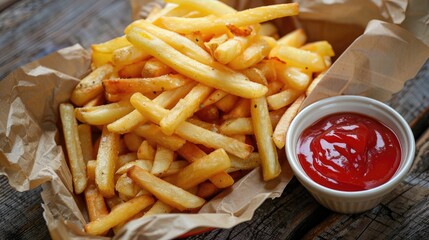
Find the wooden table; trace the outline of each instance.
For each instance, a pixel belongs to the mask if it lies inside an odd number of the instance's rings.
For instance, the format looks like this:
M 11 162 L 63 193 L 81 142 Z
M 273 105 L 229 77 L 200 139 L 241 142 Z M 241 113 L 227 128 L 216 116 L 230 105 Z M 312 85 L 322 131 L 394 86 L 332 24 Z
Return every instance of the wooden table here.
M 384 239 L 416 239 L 429 236 L 429 173 L 429 132 L 428 128 L 429 88 L 429 62 L 427 62 L 416 77 L 407 83 L 403 90 L 394 96 L 389 102 L 412 125 L 417 141 L 417 154 L 414 166 L 405 181 L 375 208 L 362 214 L 349 215 L 337 214 L 320 206 L 294 178 L 280 198 L 266 201 L 256 212 L 252 220 L 241 224 L 231 229 L 218 229 L 195 236 L 188 239 L 286 239 L 309 238 L 329 239 L 334 238 L 359 239 L 379 238 Z M 78 43 L 87 48 L 91 43 L 104 41 L 120 34 L 122 30 L 130 21 L 130 9 L 127 1 L 49 0 L 2 0 L 0 6 L 0 78 L 4 77 L 15 68 L 64 47 Z M 42 215 L 43 211 L 41 206 L 40 187 L 26 192 L 18 192 L 10 187 L 6 177 L 0 176 L 0 239 L 49 239 L 50 237 Z

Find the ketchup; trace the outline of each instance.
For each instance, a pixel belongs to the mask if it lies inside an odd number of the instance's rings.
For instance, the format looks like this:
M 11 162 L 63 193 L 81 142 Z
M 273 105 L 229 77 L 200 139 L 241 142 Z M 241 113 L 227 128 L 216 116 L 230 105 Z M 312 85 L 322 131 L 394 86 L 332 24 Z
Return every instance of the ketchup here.
M 332 189 L 348 191 L 357 191 L 369 189 L 376 187 L 388 181 L 396 171 L 399 165 L 401 156 L 401 148 L 397 137 L 393 131 L 378 121 L 370 117 L 359 114 L 346 112 L 326 116 L 304 130 L 299 139 L 297 147 L 298 158 L 304 170 L 313 180 L 322 185 Z

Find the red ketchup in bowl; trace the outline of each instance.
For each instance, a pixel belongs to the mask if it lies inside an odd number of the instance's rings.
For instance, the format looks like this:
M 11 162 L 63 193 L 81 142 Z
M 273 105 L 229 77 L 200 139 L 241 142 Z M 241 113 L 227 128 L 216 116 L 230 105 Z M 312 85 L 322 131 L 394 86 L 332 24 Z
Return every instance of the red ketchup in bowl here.
M 329 115 L 321 119 L 303 131 L 299 139 L 297 146 L 297 152 L 300 163 L 308 176 L 318 183 L 326 187 L 337 190 L 350 191 L 358 191 L 370 189 L 378 186 L 388 181 L 395 173 L 399 165 L 401 157 L 401 148 L 397 137 L 394 132 L 377 120 L 367 116 L 359 114 L 346 112 Z

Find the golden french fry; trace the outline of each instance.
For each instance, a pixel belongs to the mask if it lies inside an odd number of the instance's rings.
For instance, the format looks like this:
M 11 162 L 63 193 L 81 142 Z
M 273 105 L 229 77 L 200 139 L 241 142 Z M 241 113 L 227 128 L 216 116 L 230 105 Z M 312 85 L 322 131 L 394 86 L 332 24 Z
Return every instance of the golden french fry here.
M 190 193 L 184 190 L 157 177 L 145 170 L 134 165 L 128 172 L 128 176 L 141 187 L 145 189 L 154 195 L 158 199 L 163 202 L 169 205 L 182 211 L 189 209 L 195 209 L 201 207 L 205 202 L 205 200 Z
M 266 86 L 268 85 L 268 83 L 267 79 L 264 74 L 261 70 L 255 67 L 251 67 L 253 68 L 247 68 L 241 71 L 241 73 L 248 77 L 249 79 L 250 80 L 254 82 L 259 83 Z
M 255 136 L 258 149 L 261 160 L 262 171 L 263 175 L 263 179 L 266 181 L 276 178 L 280 174 L 281 170 L 280 164 L 278 159 L 277 150 L 271 137 L 273 132 L 271 121 L 269 115 L 267 101 L 265 97 L 254 99 L 251 100 L 251 112 L 254 131 Z
M 84 78 L 80 81 L 73 91 L 70 99 L 75 105 L 79 106 L 83 105 L 103 92 L 102 80 L 108 77 L 112 73 L 113 69 L 112 65 L 107 64 L 97 68 Z
M 295 89 L 291 88 L 287 88 L 287 89 L 281 92 L 267 97 L 267 101 L 270 109 L 273 110 L 277 110 L 286 106 L 287 106 L 293 102 L 301 93 L 301 92 Z
M 180 148 L 186 141 L 186 140 L 179 136 L 174 134 L 172 135 L 168 135 L 164 134 L 159 126 L 152 124 L 144 124 L 144 125 L 137 127 L 134 131 L 136 134 L 143 137 L 150 142 L 159 145 L 163 146 L 174 151 Z
M 141 76 L 145 78 L 158 77 L 162 75 L 170 74 L 172 73 L 172 69 L 168 66 L 161 62 L 155 58 L 150 58 L 150 59 L 146 61 L 142 70 L 141 71 Z
M 253 134 L 253 126 L 251 118 L 232 118 L 234 119 L 229 119 L 223 122 L 220 127 L 219 129 L 221 134 L 232 136 L 230 135 L 242 134 L 246 134 L 248 135 Z
M 131 161 L 126 163 L 117 170 L 115 174 L 119 174 L 121 175 L 127 172 L 131 167 L 136 166 L 137 166 L 150 172 L 153 166 L 153 161 L 151 160 L 142 160 L 140 159 L 138 160 Z
M 139 125 L 144 124 L 148 119 L 142 115 L 136 109 L 134 111 L 112 123 L 107 126 L 109 131 L 121 134 L 131 131 Z M 169 107 L 177 102 L 181 98 L 187 94 L 195 85 L 195 83 L 189 83 L 185 85 L 172 90 L 163 92 L 153 100 L 155 102 L 161 106 L 165 107 Z
M 127 100 L 118 102 L 99 106 L 93 107 L 84 107 L 75 109 L 76 118 L 81 122 L 93 125 L 104 125 L 113 122 L 129 113 L 134 109 L 132 105 Z
M 234 95 L 228 94 L 230 95 L 227 95 L 215 103 L 215 106 L 220 110 L 225 113 L 227 113 L 231 111 L 236 105 L 237 101 L 239 101 L 239 97 Z
M 93 148 L 92 139 L 92 135 L 91 126 L 86 124 L 82 124 L 78 125 L 78 133 L 81 147 L 82 151 L 83 161 L 87 162 L 90 160 L 94 159 Z
M 128 42 L 125 36 L 121 36 L 121 37 L 114 38 L 108 41 L 101 43 L 91 45 L 91 48 L 93 51 L 105 53 L 112 53 L 114 50 L 131 45 L 132 44 Z
M 149 210 L 145 213 L 143 217 L 153 216 L 153 215 L 169 213 L 173 211 L 174 209 L 174 208 L 166 204 L 159 200 L 158 199 Z
M 177 160 L 172 162 L 167 170 L 161 174 L 160 173 L 160 177 L 165 177 L 177 174 L 178 172 L 189 164 L 189 162 L 184 160 Z
M 233 8 L 220 1 L 211 1 L 189 0 L 165 0 L 165 2 L 178 4 L 180 6 L 185 6 L 208 15 L 212 14 L 215 15 L 224 15 L 224 14 L 236 12 L 237 11 Z
M 202 48 L 189 39 L 175 32 L 164 29 L 156 26 L 144 20 L 137 20 L 130 25 L 125 31 L 126 33 L 130 32 L 133 27 L 141 28 L 147 31 L 160 39 L 179 51 L 185 55 L 202 63 L 210 65 L 213 63 L 213 58 Z M 157 56 L 156 54 L 152 56 Z
M 154 198 L 147 195 L 136 197 L 128 201 L 116 206 L 106 217 L 100 218 L 85 225 L 85 230 L 88 234 L 93 235 L 99 235 L 107 231 L 111 228 L 129 219 L 138 213 L 145 208 L 149 206 L 154 203 Z
M 278 30 L 276 26 L 272 23 L 270 22 L 266 22 L 268 23 L 262 23 L 260 27 L 259 34 L 265 36 L 270 36 L 276 38 L 278 38 Z
M 88 181 L 95 182 L 96 160 L 91 160 L 87 162 L 86 170 L 87 174 Z
M 199 18 L 195 18 L 165 17 L 161 17 L 160 22 L 168 29 L 174 29 L 174 31 L 181 33 L 190 33 L 198 31 L 216 33 L 226 31 L 228 25 L 233 25 L 238 27 L 251 25 L 283 17 L 297 15 L 299 11 L 297 3 L 293 3 L 289 4 L 282 4 L 253 8 L 234 13 L 225 14 L 220 16 L 211 16 Z
M 264 38 L 260 37 L 259 37 L 253 41 L 241 54 L 228 63 L 228 66 L 232 68 L 232 69 L 241 70 L 248 68 L 254 65 L 259 62 L 267 56 L 269 55 L 271 48 L 268 43 Z
M 142 77 L 142 71 L 146 63 L 145 61 L 141 61 L 139 62 L 131 63 L 131 64 L 123 66 L 122 68 L 118 70 L 118 78 L 138 78 Z
M 217 149 L 220 148 L 224 148 L 228 152 L 243 158 L 246 158 L 253 150 L 252 146 L 241 142 L 237 140 L 205 129 L 185 121 L 176 128 L 175 134 L 186 140 L 209 147 Z M 139 93 L 135 93 L 130 100 L 135 108 L 154 122 L 158 124 L 165 115 L 168 114 L 168 110 L 161 107 L 146 97 Z M 153 133 L 153 135 L 164 135 L 161 133 Z M 142 129 L 142 126 L 136 129 Z M 178 148 L 173 150 L 180 149 Z
M 117 93 L 126 93 L 143 92 L 141 93 L 150 92 L 154 92 L 174 89 L 189 83 L 190 80 L 183 76 L 178 74 L 169 74 L 156 77 L 148 78 L 137 78 L 115 79 L 109 79 L 103 80 L 103 85 L 105 89 L 106 93 L 116 94 Z
M 239 158 L 235 156 L 231 155 L 229 155 L 231 163 L 231 167 L 226 171 L 229 173 L 236 171 L 243 170 L 250 170 L 260 166 L 261 162 L 260 156 L 259 153 L 253 152 L 255 153 L 251 153 L 249 157 L 246 159 Z
M 120 176 L 117 180 L 115 185 L 115 189 L 120 195 L 121 196 L 126 198 L 125 200 L 136 197 L 136 196 L 139 192 L 141 189 L 138 185 L 133 182 L 131 178 L 128 177 L 126 173 L 128 171 L 124 171 L 126 172 Z
M 187 119 L 187 123 L 188 122 L 192 124 L 196 125 L 205 129 L 215 132 L 219 132 L 218 129 L 218 127 L 216 123 L 212 123 L 206 122 L 194 117 Z
M 123 139 L 126 146 L 129 151 L 136 152 L 139 148 L 143 140 L 142 138 L 134 133 L 130 132 L 132 133 L 127 133 L 123 135 Z
M 146 140 L 144 140 L 141 144 L 137 152 L 138 159 L 145 159 L 153 161 L 155 156 L 155 148 Z
M 292 66 L 295 66 L 313 72 L 320 72 L 326 69 L 326 66 L 323 58 L 319 54 L 305 50 L 300 49 L 288 46 L 279 45 L 276 50 L 273 56 L 278 58 L 283 61 Z
M 117 169 L 121 168 L 124 165 L 129 162 L 131 162 L 137 160 L 137 156 L 136 152 L 128 152 L 130 153 L 121 154 L 118 156 L 118 160 L 115 167 Z
M 115 195 L 114 187 L 114 183 L 115 165 L 117 161 L 119 152 L 119 135 L 114 133 L 109 132 L 106 127 L 103 127 L 100 144 L 97 156 L 97 163 L 95 175 L 95 182 L 99 190 L 103 196 L 107 197 L 111 197 Z
M 290 124 L 298 112 L 299 109 L 302 103 L 305 99 L 305 95 L 300 95 L 291 105 L 286 111 L 280 120 L 275 129 L 273 133 L 272 138 L 278 149 L 282 149 L 284 147 L 286 140 L 286 134 Z
M 267 90 L 265 86 L 251 82 L 242 74 L 232 71 L 224 67 L 214 64 L 210 66 L 206 65 L 184 55 L 166 43 L 147 32 L 143 31 L 136 31 L 132 30 L 127 36 L 128 40 L 132 42 L 135 46 L 145 50 L 151 54 L 156 55 L 158 59 L 166 64 L 178 72 L 184 75 L 208 86 L 223 90 L 226 92 L 243 97 L 248 98 L 263 96 Z
M 156 152 L 154 157 L 152 169 L 150 171 L 153 175 L 157 176 L 161 175 L 166 172 L 169 168 L 171 163 L 173 162 L 175 157 L 174 155 L 174 151 L 171 150 L 161 146 L 157 146 Z
M 139 49 L 138 49 L 131 45 L 132 46 L 128 46 L 115 50 L 112 54 L 112 60 L 113 64 L 117 66 L 121 66 L 130 64 L 143 61 L 144 60 L 148 59 L 151 55 Z
M 301 49 L 310 51 L 316 53 L 317 53 L 322 56 L 327 56 L 331 57 L 335 56 L 334 50 L 333 49 L 331 45 L 326 41 L 318 41 L 316 42 L 308 43 L 301 47 Z
M 223 172 L 230 167 L 230 160 L 224 149 L 218 149 L 204 157 L 197 160 L 193 162 L 184 168 L 176 175 L 175 180 L 175 185 L 184 189 L 188 189 L 194 187 L 208 179 L 213 176 L 219 173 Z
M 108 215 L 109 212 L 105 203 L 104 198 L 93 183 L 89 183 L 87 187 L 84 192 L 86 205 L 87 210 L 89 218 L 90 221 L 94 221 Z
M 93 50 L 91 56 L 92 62 L 91 67 L 92 69 L 96 69 L 102 66 L 107 64 L 111 64 L 113 61 L 113 54 L 111 53 L 106 53 L 94 51 Z
M 312 73 L 301 69 L 299 68 L 286 66 L 286 64 L 284 64 L 282 68 L 281 66 L 278 73 L 278 79 L 283 82 L 288 86 L 297 90 L 302 91 L 306 90 L 312 79 Z
M 162 130 L 165 134 L 169 135 L 173 134 L 178 125 L 179 125 L 192 115 L 198 108 L 200 104 L 211 92 L 213 89 L 202 84 L 198 84 L 183 98 L 179 100 L 179 102 L 171 109 L 167 115 L 163 117 L 159 124 Z
M 269 82 L 267 87 L 268 87 L 269 90 L 268 91 L 266 95 L 268 97 L 272 95 L 276 94 L 280 92 L 284 86 L 284 84 L 280 81 L 273 81 Z
M 277 40 L 277 44 L 280 45 L 284 45 L 299 48 L 297 47 L 301 47 L 307 40 L 307 36 L 304 30 L 300 28 L 301 29 L 297 29 L 285 35 L 279 39 Z
M 59 107 L 61 120 L 63 129 L 63 133 L 65 141 L 68 159 L 69 164 L 72 175 L 75 194 L 79 194 L 83 192 L 87 185 L 87 176 L 85 163 L 79 138 L 78 128 L 77 123 L 74 112 L 74 107 L 70 104 L 66 103 L 62 103 Z
M 207 199 L 211 197 L 217 193 L 219 192 L 219 188 L 216 187 L 213 183 L 209 182 L 204 182 L 200 184 L 199 183 L 197 195 L 198 196 L 202 198 Z
M 227 119 L 243 117 L 249 117 L 250 115 L 250 100 L 248 99 L 243 99 L 240 99 L 234 108 L 227 114 L 223 116 L 223 119 L 227 120 Z
M 89 101 L 85 104 L 84 103 L 83 107 L 93 107 L 101 105 L 105 103 L 105 98 L 104 94 L 99 94 L 99 95 Z
M 317 85 L 321 80 L 324 77 L 325 73 L 326 72 L 324 72 L 320 73 L 317 77 L 315 77 L 306 90 L 305 94 L 307 95 L 305 96 L 309 96 L 312 91 L 314 90 Z

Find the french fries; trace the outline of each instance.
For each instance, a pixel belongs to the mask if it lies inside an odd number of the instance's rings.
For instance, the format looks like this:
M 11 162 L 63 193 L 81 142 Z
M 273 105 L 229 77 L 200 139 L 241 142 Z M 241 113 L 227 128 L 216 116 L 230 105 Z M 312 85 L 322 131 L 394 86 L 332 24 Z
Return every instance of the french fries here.
M 75 105 L 64 103 L 59 107 L 75 194 L 84 194 L 90 222 L 83 227 L 89 235 L 104 235 L 118 232 L 125 224 L 133 219 L 172 212 L 196 212 L 209 200 L 249 171 L 260 167 L 263 181 L 275 180 L 281 173 L 281 163 L 277 151 L 284 147 L 287 129 L 305 99 L 317 85 L 331 64 L 334 53 L 330 44 L 326 41 L 308 42 L 303 28 L 293 31 L 278 39 L 278 28 L 269 20 L 298 14 L 298 4 L 280 4 L 237 11 L 219 1 L 179 0 L 166 0 L 167 6 L 152 12 L 146 19 L 135 20 L 125 28 L 124 35 L 92 46 L 92 72 L 82 79 L 71 94 L 70 101 Z

